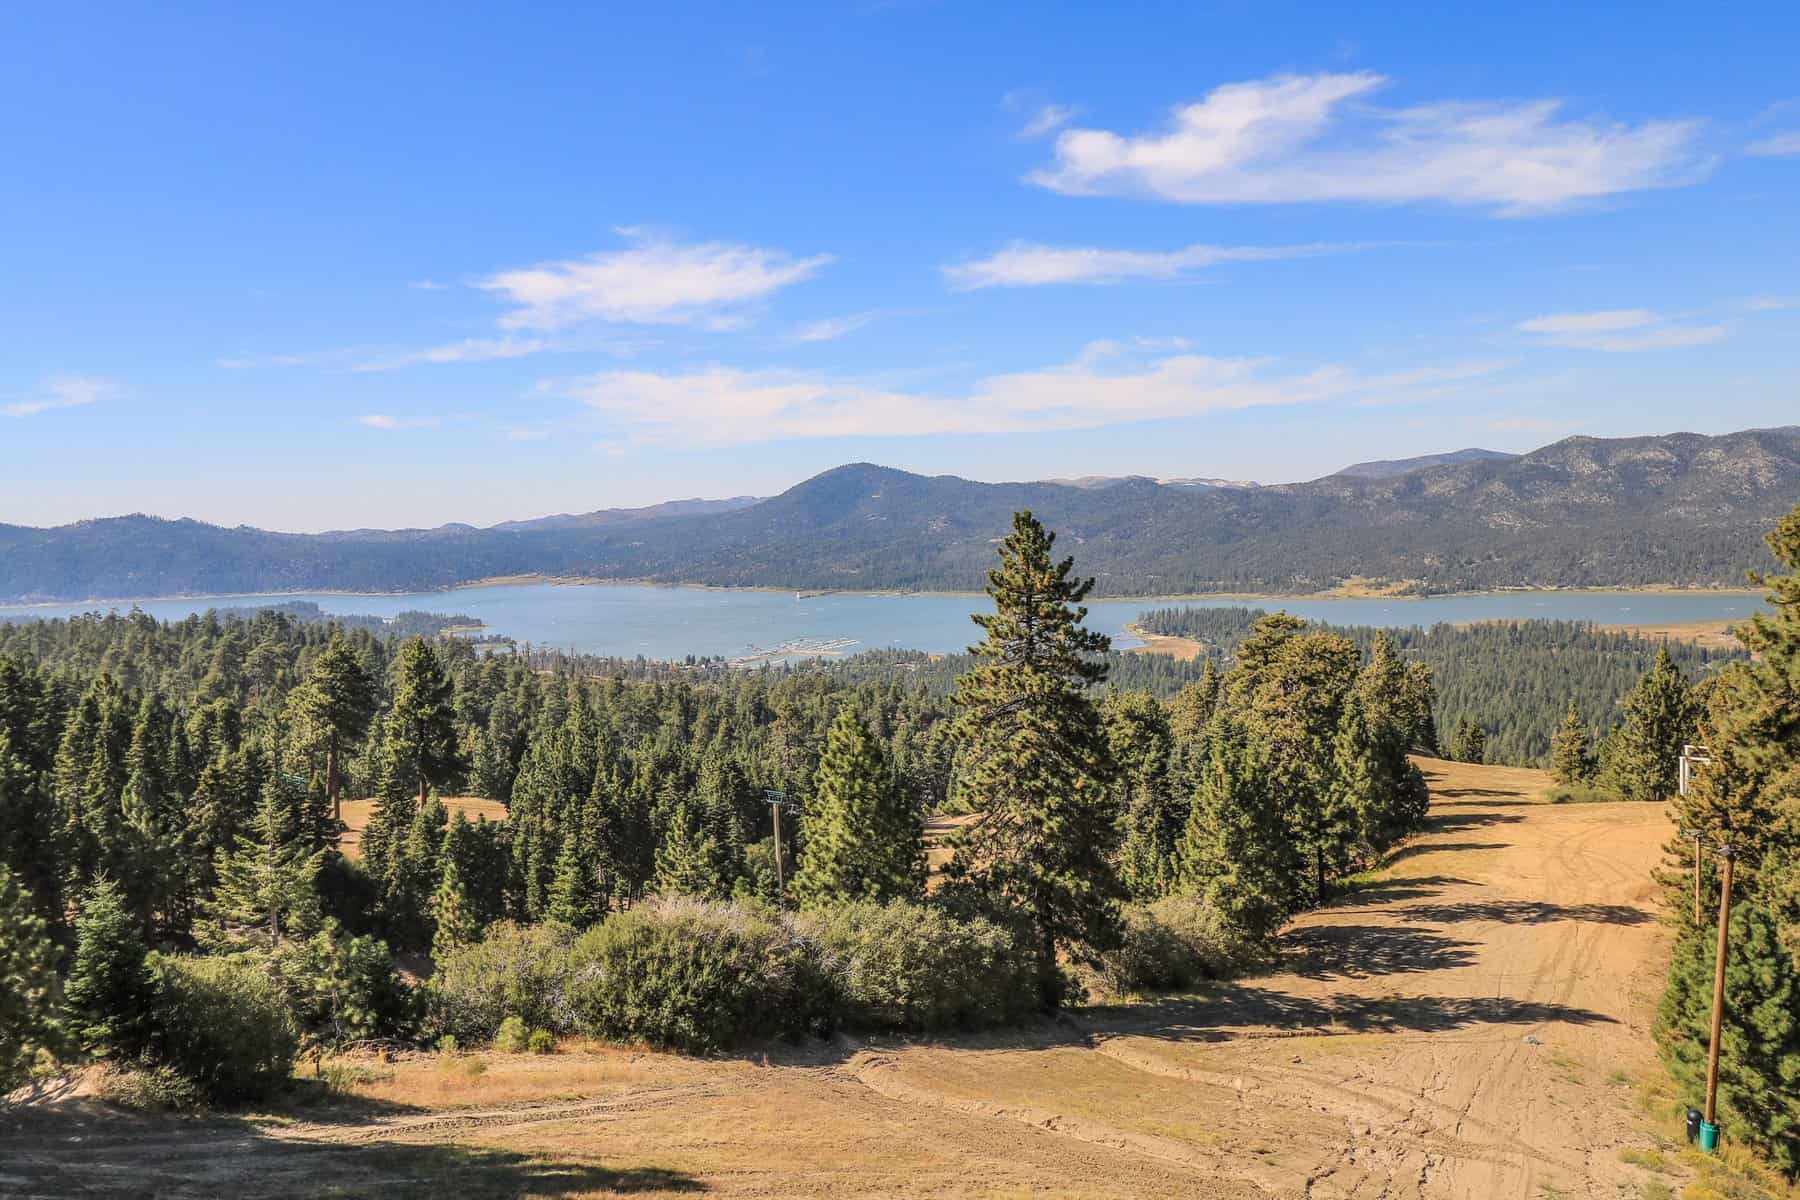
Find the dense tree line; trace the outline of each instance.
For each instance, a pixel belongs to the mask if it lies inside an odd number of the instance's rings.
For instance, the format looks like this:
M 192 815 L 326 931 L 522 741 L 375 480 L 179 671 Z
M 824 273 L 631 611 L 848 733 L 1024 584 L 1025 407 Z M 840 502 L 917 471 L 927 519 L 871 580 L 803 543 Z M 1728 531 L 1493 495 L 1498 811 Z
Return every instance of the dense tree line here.
M 1653 640 L 1577 622 L 1532 620 L 1390 629 L 1323 625 L 1367 650 L 1380 637 L 1392 638 L 1406 662 L 1423 664 L 1430 672 L 1436 698 L 1433 714 L 1439 749 L 1455 757 L 1513 765 L 1548 765 L 1556 733 L 1572 702 L 1586 720 L 1591 739 L 1624 721 L 1626 701 L 1647 673 L 1664 661 L 1690 683 L 1704 680 L 1744 653 L 1678 641 Z M 1197 639 L 1213 654 L 1229 658 L 1262 612 L 1251 608 L 1204 608 L 1191 606 L 1152 610 L 1137 622 L 1146 633 Z M 1474 753 L 1471 728 L 1480 730 L 1480 753 Z
M 411 990 L 395 969 L 395 952 L 425 953 L 453 967 L 494 943 L 560 962 L 605 961 L 601 977 L 575 972 L 564 1005 L 586 1031 L 705 1047 L 758 1028 L 729 1014 L 793 998 L 797 1032 L 863 1012 L 961 1011 L 945 1001 L 892 1003 L 842 973 L 872 956 L 898 956 L 870 974 L 933 961 L 909 930 L 936 930 L 942 971 L 1028 981 L 1039 1004 L 1063 1003 L 1075 969 L 1096 970 L 1152 918 L 1125 919 L 1125 905 L 1186 900 L 1206 938 L 1258 941 L 1419 825 L 1426 791 L 1406 752 L 1429 724 L 1430 680 L 1379 637 L 1365 660 L 1353 641 L 1276 615 L 1257 622 L 1223 674 L 1206 665 L 1166 702 L 1144 690 L 1108 687 L 1108 639 L 1085 628 L 1084 581 L 1029 512 L 1018 515 L 988 581 L 994 612 L 975 617 L 981 636 L 950 697 L 901 670 L 728 671 L 716 663 L 597 664 L 299 620 L 281 610 L 162 623 L 138 613 L 0 627 L 0 902 L 9 916 L 0 967 L 21 982 L 0 1056 L 16 1074 L 26 1046 L 54 1044 L 46 1020 L 83 1053 L 159 1064 L 210 1096 L 252 1095 L 280 1076 L 300 1036 L 326 1041 L 496 1026 L 453 1016 L 494 1007 L 445 983 Z M 927 814 L 955 814 L 944 886 L 926 895 L 924 824 Z M 736 968 L 705 955 L 764 955 L 788 961 L 757 996 L 729 991 Z M 357 862 L 338 851 L 344 797 L 371 802 Z M 469 822 L 443 798 L 471 794 L 503 802 L 506 820 Z M 988 1016 L 1015 1010 L 1015 989 L 970 1003 Z M 802 1002 L 792 989 L 816 972 L 837 973 Z M 771 797 L 797 813 L 775 841 Z M 1126 980 L 1176 977 L 1160 967 L 1113 971 Z M 767 914 L 799 907 L 817 934 Z M 805 947 L 835 938 L 833 967 Z

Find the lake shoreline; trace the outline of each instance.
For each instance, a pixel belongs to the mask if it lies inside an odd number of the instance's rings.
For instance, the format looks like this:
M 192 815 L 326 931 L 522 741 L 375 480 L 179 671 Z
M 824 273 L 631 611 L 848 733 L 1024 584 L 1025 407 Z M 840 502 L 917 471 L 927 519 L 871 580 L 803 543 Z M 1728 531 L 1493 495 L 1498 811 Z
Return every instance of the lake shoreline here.
M 320 596 L 389 598 L 399 596 L 450 596 L 462 591 L 509 586 L 601 587 L 641 587 L 712 592 L 780 594 L 802 593 L 808 598 L 836 595 L 884 597 L 986 597 L 983 591 L 826 588 L 796 588 L 767 585 L 730 585 L 566 576 L 510 575 L 490 577 L 436 588 L 376 591 L 317 588 L 254 592 L 169 594 L 165 595 L 0 603 L 0 611 L 92 605 L 107 608 L 148 603 L 247 600 L 267 600 L 278 604 L 283 598 Z M 1380 589 L 1335 589 L 1306 593 L 1228 592 L 1089 595 L 1088 601 L 1114 603 L 1252 601 L 1368 601 L 1418 602 L 1460 597 L 1610 594 L 1701 596 L 1762 596 L 1767 589 L 1653 584 L 1585 587 L 1521 586 L 1434 593 L 1398 593 Z

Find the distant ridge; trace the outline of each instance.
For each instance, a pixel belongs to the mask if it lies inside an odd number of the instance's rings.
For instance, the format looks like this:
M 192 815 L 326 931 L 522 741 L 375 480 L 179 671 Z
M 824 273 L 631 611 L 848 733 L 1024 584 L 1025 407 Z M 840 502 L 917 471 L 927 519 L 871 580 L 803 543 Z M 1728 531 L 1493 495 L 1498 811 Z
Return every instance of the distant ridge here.
M 1484 461 L 1512 461 L 1521 455 L 1476 448 L 1467 448 L 1458 451 L 1393 460 L 1378 460 L 1353 464 L 1336 473 L 1338 475 L 1372 479 L 1392 478 L 1432 467 Z
M 1623 439 L 1572 437 L 1518 457 L 1468 450 L 1394 474 L 1343 472 L 1307 483 L 1199 488 L 1134 476 L 1090 488 L 1050 482 L 990 484 L 856 463 L 829 470 L 768 499 L 701 502 L 509 523 L 503 526 L 299 535 L 135 516 L 86 521 L 49 530 L 0 525 L 0 603 L 142 596 L 312 591 L 423 591 L 493 577 L 527 575 L 811 589 L 979 590 L 1015 509 L 1032 508 L 1059 536 L 1058 544 L 1105 595 L 1171 595 L 1216 592 L 1309 593 L 1358 577 L 1425 593 L 1518 586 L 1743 586 L 1746 570 L 1773 566 L 1761 536 L 1800 499 L 1800 426 L 1709 436 L 1686 433 Z

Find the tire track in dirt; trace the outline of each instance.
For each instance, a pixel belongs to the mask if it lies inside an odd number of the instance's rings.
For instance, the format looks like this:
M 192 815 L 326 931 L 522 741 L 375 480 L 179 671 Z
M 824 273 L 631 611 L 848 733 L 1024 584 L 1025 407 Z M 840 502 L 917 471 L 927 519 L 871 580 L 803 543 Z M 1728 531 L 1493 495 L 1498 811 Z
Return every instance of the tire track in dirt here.
M 1105 1123 L 1029 1104 L 1011 1104 L 952 1095 L 899 1078 L 897 1055 L 863 1050 L 851 1056 L 839 1070 L 882 1098 L 911 1105 L 1024 1124 L 1051 1134 L 1121 1151 L 1186 1169 L 1206 1178 L 1235 1178 L 1251 1183 L 1264 1194 L 1281 1199 L 1307 1196 L 1305 1177 L 1233 1159 L 1175 1139 L 1121 1129 Z

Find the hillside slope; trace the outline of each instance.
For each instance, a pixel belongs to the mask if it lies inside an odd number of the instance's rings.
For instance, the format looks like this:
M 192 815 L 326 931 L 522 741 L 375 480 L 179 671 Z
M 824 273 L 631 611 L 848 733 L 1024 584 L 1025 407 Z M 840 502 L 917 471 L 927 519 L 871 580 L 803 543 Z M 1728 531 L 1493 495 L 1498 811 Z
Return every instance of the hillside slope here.
M 1515 586 L 1742 585 L 1745 571 L 1768 563 L 1761 536 L 1800 496 L 1800 426 L 1713 436 L 1685 434 L 1623 439 L 1570 438 L 1517 458 L 1459 461 L 1374 479 L 1342 474 L 1304 483 L 1252 488 L 1193 489 L 1133 477 L 1101 489 L 1042 482 L 987 484 L 856 463 L 825 472 L 765 501 L 724 510 L 595 523 L 529 522 L 500 527 L 294 535 L 133 516 L 47 529 L 0 526 L 0 601 L 320 589 L 372 591 L 421 590 L 497 575 L 528 573 L 696 583 L 821 588 L 978 589 L 1014 509 L 1030 508 L 1054 529 L 1102 594 L 1169 594 L 1220 591 L 1310 592 L 1358 575 L 1438 591 Z

